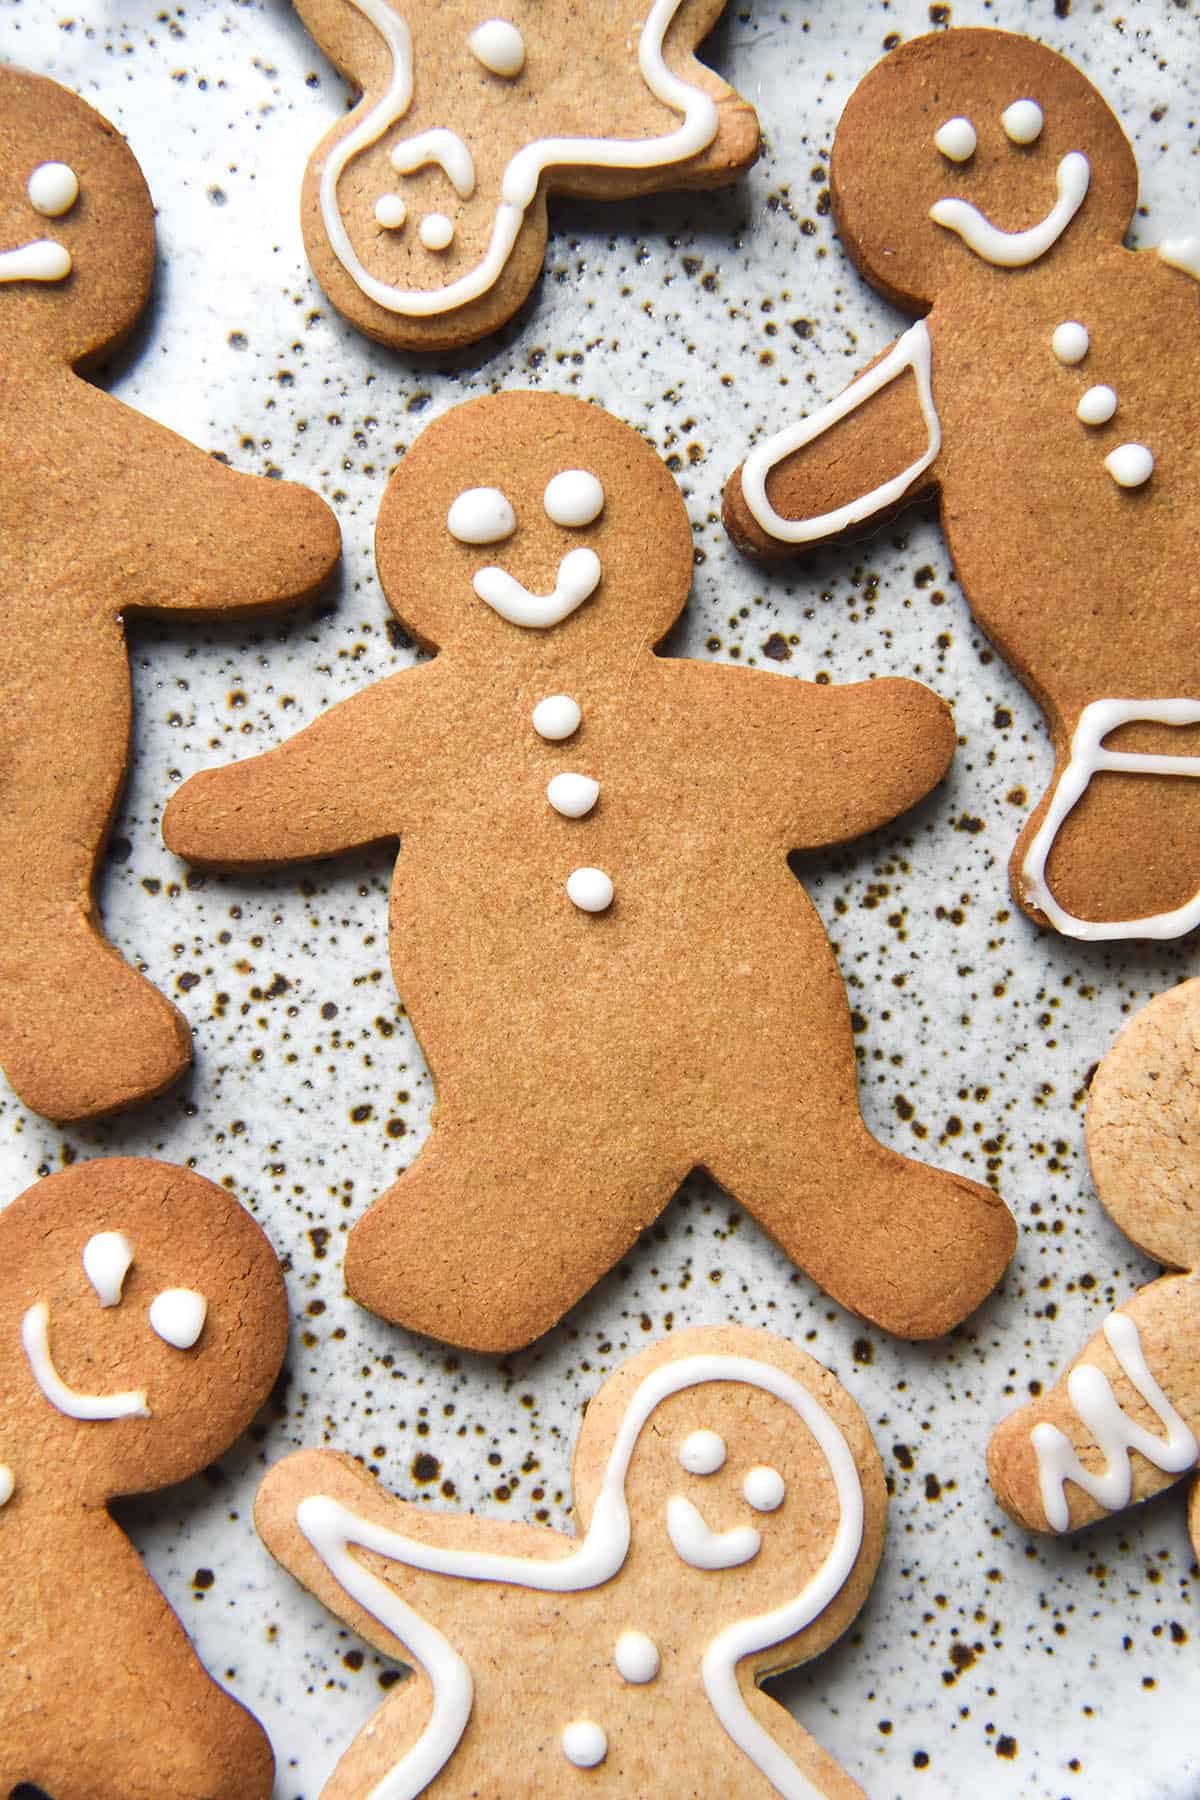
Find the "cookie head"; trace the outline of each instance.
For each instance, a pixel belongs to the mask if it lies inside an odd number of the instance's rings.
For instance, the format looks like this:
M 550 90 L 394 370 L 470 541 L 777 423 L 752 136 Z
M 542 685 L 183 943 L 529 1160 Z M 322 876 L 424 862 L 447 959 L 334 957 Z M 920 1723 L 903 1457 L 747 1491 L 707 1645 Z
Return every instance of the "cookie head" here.
M 144 306 L 151 285 L 154 257 L 154 209 L 137 161 L 117 131 L 87 104 L 54 82 L 19 70 L 0 68 L 0 317 L 8 354 L 15 362 L 42 355 L 77 365 L 93 360 L 127 334 Z
M 188 1171 L 130 1158 L 82 1165 L 47 1179 L 21 1196 L 0 1218 L 5 1247 L 0 1285 L 0 1364 L 7 1401 L 0 1456 L 23 1487 L 51 1481 L 91 1505 L 126 1492 L 146 1492 L 196 1472 L 228 1446 L 248 1423 L 269 1392 L 286 1346 L 286 1302 L 278 1262 L 260 1229 L 230 1194 Z
M 385 495 L 375 539 L 381 580 L 395 612 L 422 643 L 540 662 L 554 639 L 556 655 L 624 653 L 663 637 L 686 601 L 693 566 L 690 530 L 678 487 L 658 457 L 637 432 L 597 408 L 563 396 L 514 392 L 460 406 L 428 429 L 404 458 Z
M 1132 151 L 1107 103 L 1082 73 L 1055 52 L 1024 38 L 993 30 L 957 29 L 912 40 L 880 62 L 853 93 L 838 127 L 831 165 L 832 190 L 841 235 L 862 272 L 886 295 L 909 307 L 924 308 L 975 279 L 1035 267 L 1048 258 L 1121 242 L 1137 200 L 1137 173 Z

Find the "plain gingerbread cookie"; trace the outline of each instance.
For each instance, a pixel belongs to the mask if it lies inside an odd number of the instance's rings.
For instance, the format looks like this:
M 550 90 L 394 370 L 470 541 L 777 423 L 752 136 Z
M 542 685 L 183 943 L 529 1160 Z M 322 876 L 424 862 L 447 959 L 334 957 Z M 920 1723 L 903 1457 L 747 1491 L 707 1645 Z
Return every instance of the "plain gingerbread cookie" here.
M 851 97 L 837 131 L 831 165 L 832 200 L 842 242 L 861 271 L 890 301 L 924 316 L 835 401 L 759 445 L 726 487 L 725 523 L 740 547 L 765 556 L 787 555 L 885 517 L 900 504 L 936 491 L 953 564 L 975 616 L 1047 714 L 1057 758 L 1053 782 L 1020 835 L 1009 867 L 1014 896 L 1031 917 L 1069 936 L 1091 939 L 1176 937 L 1200 924 L 1200 638 L 1193 623 L 1197 538 L 1200 534 L 1200 237 L 1132 253 L 1121 247 L 1138 196 L 1135 158 L 1103 96 L 1063 57 L 1024 38 L 989 30 L 951 30 L 909 42 L 877 64 Z
M 440 1513 L 396 1499 L 353 1458 L 327 1451 L 300 1451 L 273 1468 L 260 1488 L 254 1519 L 272 1555 L 378 1651 L 414 1664 L 414 1671 L 361 1731 L 322 1791 L 322 1800 L 435 1795 L 441 1800 L 548 1800 L 549 1796 L 725 1795 L 744 1800 L 864 1800 L 859 1786 L 758 1683 L 819 1654 L 847 1629 L 866 1599 L 881 1553 L 887 1501 L 880 1460 L 862 1413 L 831 1373 L 790 1343 L 764 1331 L 729 1327 L 681 1331 L 641 1352 L 606 1381 L 583 1415 L 574 1461 L 576 1537 L 538 1526 Z
M 654 1222 L 691 1168 L 703 1163 L 795 1260 L 843 1304 L 902 1336 L 935 1336 L 965 1316 L 997 1281 L 1014 1247 L 1013 1220 L 994 1193 L 886 1150 L 867 1133 L 857 1103 L 855 1059 L 845 990 L 817 916 L 787 864 L 790 849 L 842 842 L 894 819 L 940 780 L 955 745 L 949 710 L 923 686 L 898 679 L 825 687 L 774 673 L 655 656 L 691 588 L 693 542 L 678 486 L 634 430 L 594 406 L 550 394 L 508 393 L 458 406 L 427 429 L 404 457 L 383 501 L 375 540 L 382 584 L 404 626 L 439 656 L 359 692 L 272 753 L 193 777 L 172 799 L 163 822 L 168 846 L 199 865 L 237 870 L 292 863 L 403 836 L 389 910 L 395 981 L 432 1070 L 438 1098 L 432 1136 L 415 1163 L 352 1230 L 345 1273 L 351 1294 L 382 1316 L 469 1348 L 511 1350 L 549 1329 Z
M 236 1440 L 268 1397 L 287 1346 L 287 1305 L 279 1263 L 261 1230 L 231 1195 L 192 1172 L 156 1162 L 118 1158 L 82 1164 L 36 1183 L 0 1214 L 0 1535 L 5 1571 L 0 1600 L 0 1795 L 28 1782 L 56 1800 L 270 1800 L 273 1778 L 272 1750 L 259 1724 L 205 1673 L 177 1619 L 107 1506 L 117 1496 L 149 1493 L 200 1472 Z
M 992 1438 L 987 1460 L 996 1497 L 1017 1523 L 1036 1531 L 1066 1532 L 1149 1497 L 1194 1471 L 1200 1458 L 1200 1117 L 1196 1099 L 1200 1060 L 1200 980 L 1191 980 L 1157 997 L 1123 1029 L 1099 1066 L 1090 1091 L 1086 1127 L 1087 1150 L 1098 1195 L 1108 1214 L 1147 1255 L 1182 1274 L 1169 1274 L 1147 1285 L 1110 1315 L 1049 1393 L 1004 1421 Z M 1192 1543 L 1200 1557 L 1200 1483 L 1192 1482 L 1189 1516 Z
M 607 0 L 595 7 L 564 0 L 517 0 L 498 18 L 471 0 L 298 0 L 298 11 L 313 36 L 362 100 L 330 130 L 308 164 L 301 203 L 304 238 L 314 273 L 335 306 L 361 331 L 397 348 L 433 350 L 468 344 L 499 328 L 517 311 L 540 275 L 547 238 L 547 201 L 550 191 L 604 199 L 728 183 L 756 160 L 759 142 L 755 112 L 693 55 L 724 9 L 724 0 Z
M 130 332 L 148 297 L 154 265 L 154 211 L 141 171 L 120 134 L 81 100 L 48 79 L 0 68 L 0 595 L 4 616 L 0 682 L 0 1065 L 25 1105 L 60 1122 L 99 1115 L 160 1093 L 188 1067 L 191 1051 L 186 1020 L 107 942 L 98 915 L 96 877 L 119 800 L 129 755 L 130 679 L 123 620 L 140 612 L 200 617 L 247 614 L 305 598 L 325 580 L 340 553 L 337 523 L 320 498 L 299 487 L 236 473 L 79 377 Z

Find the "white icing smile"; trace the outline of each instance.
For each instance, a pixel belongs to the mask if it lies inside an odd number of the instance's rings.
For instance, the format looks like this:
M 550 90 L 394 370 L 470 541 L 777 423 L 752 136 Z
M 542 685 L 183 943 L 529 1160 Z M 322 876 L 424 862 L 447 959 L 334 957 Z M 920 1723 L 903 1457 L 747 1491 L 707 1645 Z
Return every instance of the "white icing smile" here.
M 472 579 L 475 592 L 503 618 L 516 625 L 538 629 L 547 629 L 560 623 L 590 597 L 601 581 L 602 569 L 599 557 L 590 549 L 579 547 L 567 553 L 560 561 L 555 589 L 548 595 L 534 595 L 503 569 L 492 565 L 478 570 Z
M 32 281 L 53 282 L 65 279 L 72 271 L 72 259 L 65 247 L 50 239 L 41 239 L 7 251 L 0 252 L 0 282 Z
M 719 1534 L 713 1533 L 695 1506 L 688 1499 L 677 1495 L 669 1500 L 667 1510 L 667 1528 L 673 1547 L 683 1562 L 696 1569 L 712 1571 L 737 1567 L 751 1560 L 761 1548 L 761 1537 L 753 1527 L 747 1525 Z
M 1053 208 L 1038 224 L 1020 232 L 1007 232 L 992 224 L 975 205 L 957 198 L 942 198 L 929 211 L 934 222 L 960 236 L 968 248 L 985 261 L 1004 268 L 1024 267 L 1038 260 L 1054 246 L 1082 205 L 1090 185 L 1090 164 L 1083 154 L 1074 150 L 1063 157 L 1056 172 L 1057 199 Z
M 105 1395 L 83 1393 L 68 1386 L 61 1378 L 52 1359 L 48 1342 L 49 1308 L 45 1302 L 38 1302 L 24 1314 L 21 1329 L 22 1342 L 33 1375 L 43 1395 L 57 1410 L 74 1419 L 92 1421 L 151 1416 L 144 1390 L 121 1392 Z

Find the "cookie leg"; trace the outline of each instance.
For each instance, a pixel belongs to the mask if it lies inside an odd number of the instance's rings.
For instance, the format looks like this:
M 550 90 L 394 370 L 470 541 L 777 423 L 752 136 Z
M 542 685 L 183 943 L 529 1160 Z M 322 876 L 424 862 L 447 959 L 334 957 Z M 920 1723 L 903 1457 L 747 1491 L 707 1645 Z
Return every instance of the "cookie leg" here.
M 115 621 L 74 636 L 51 637 L 35 651 L 18 639 L 0 691 L 0 1066 L 27 1107 L 62 1122 L 95 1116 L 163 1091 L 189 1066 L 191 1041 L 183 1016 L 118 954 L 102 935 L 93 890 L 96 869 L 123 783 L 129 722 L 129 680 L 124 644 Z
M 672 1165 L 647 1133 L 627 1132 L 618 1142 L 582 1131 L 579 1120 L 551 1119 L 513 1145 L 512 1121 L 475 1120 L 460 1129 L 440 1122 L 414 1165 L 378 1200 L 350 1234 L 345 1269 L 347 1289 L 358 1302 L 383 1317 L 466 1349 L 503 1353 L 526 1345 L 551 1327 L 625 1252 L 662 1211 L 690 1166 L 686 1157 Z

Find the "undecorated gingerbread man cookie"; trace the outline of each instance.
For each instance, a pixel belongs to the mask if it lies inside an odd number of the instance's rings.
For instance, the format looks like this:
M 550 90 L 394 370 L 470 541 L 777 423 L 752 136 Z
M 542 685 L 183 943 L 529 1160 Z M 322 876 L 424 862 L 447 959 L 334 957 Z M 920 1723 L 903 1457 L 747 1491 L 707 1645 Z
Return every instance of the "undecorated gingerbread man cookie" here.
M 145 1160 L 111 1159 L 74 1166 L 31 1187 L 0 1214 L 0 1644 L 0 1794 L 34 1788 L 58 1800 L 270 1800 L 274 1758 L 260 1725 L 205 1674 L 182 1627 L 107 1508 L 115 1497 L 152 1492 L 201 1471 L 234 1442 L 269 1395 L 287 1344 L 287 1308 L 282 1276 L 272 1248 L 249 1214 L 224 1190 L 185 1169 Z
M 163 1091 L 190 1063 L 190 1037 L 182 1015 L 120 956 L 101 930 L 95 889 L 98 869 L 122 788 L 129 753 L 130 679 L 123 620 L 141 612 L 195 617 L 251 613 L 307 597 L 327 576 L 340 553 L 337 521 L 318 496 L 296 486 L 238 474 L 80 377 L 130 332 L 148 297 L 154 264 L 154 210 L 141 171 L 120 134 L 81 100 L 48 79 L 0 68 L 0 596 L 4 617 L 0 680 L 0 1065 L 25 1105 L 58 1121 L 96 1116 Z
M 410 349 L 437 349 L 473 342 L 508 321 L 540 274 L 547 237 L 547 195 L 552 191 L 602 199 L 726 183 L 752 164 L 758 152 L 758 124 L 752 109 L 695 58 L 694 50 L 722 13 L 725 0 L 609 0 L 597 7 L 566 0 L 515 0 L 499 18 L 473 0 L 298 0 L 298 10 L 316 41 L 363 98 L 325 137 L 308 166 L 302 201 L 303 233 L 314 272 L 333 303 L 356 327 L 387 344 Z
M 638 1354 L 605 1382 L 584 1415 L 574 1461 L 576 1537 L 532 1525 L 442 1514 L 396 1499 L 353 1458 L 326 1451 L 298 1452 L 271 1470 L 259 1491 L 255 1523 L 274 1557 L 379 1651 L 414 1664 L 414 1671 L 359 1734 L 323 1791 L 323 1800 L 411 1800 L 421 1794 L 515 1800 L 583 1794 L 785 1796 L 787 1800 L 861 1800 L 861 1789 L 758 1683 L 827 1649 L 859 1613 L 879 1564 L 887 1497 L 880 1461 L 862 1412 L 830 1373 L 787 1341 L 762 1331 L 730 1327 L 682 1331 Z
M 1017 1523 L 1037 1531 L 1066 1532 L 1149 1497 L 1196 1470 L 1200 1455 L 1200 1121 L 1197 1106 L 1197 1071 L 1200 1067 L 1200 980 L 1191 980 L 1157 997 L 1123 1029 L 1096 1072 L 1089 1098 L 1085 1138 L 1097 1192 L 1109 1216 L 1149 1255 L 1175 1271 L 1145 1286 L 1108 1318 L 1050 1392 L 1004 1421 L 992 1438 L 987 1462 L 996 1497 Z M 1191 1539 L 1200 1557 L 1200 1483 L 1192 1482 L 1189 1516 Z
M 163 823 L 168 846 L 201 865 L 233 869 L 288 864 L 402 836 L 389 916 L 396 983 L 433 1072 L 437 1101 L 432 1136 L 415 1163 L 352 1231 L 345 1274 L 352 1295 L 382 1316 L 474 1349 L 509 1350 L 545 1332 L 652 1224 L 691 1168 L 703 1163 L 801 1266 L 845 1305 L 901 1335 L 934 1336 L 964 1317 L 996 1282 L 1014 1247 L 1013 1220 L 994 1193 L 886 1150 L 867 1133 L 857 1105 L 855 1061 L 845 991 L 818 918 L 786 863 L 790 849 L 841 842 L 891 820 L 939 781 L 954 749 L 950 713 L 926 688 L 897 678 L 841 687 L 653 654 L 687 600 L 693 565 L 689 525 L 676 482 L 637 432 L 592 405 L 550 394 L 509 392 L 454 408 L 407 452 L 382 501 L 376 541 L 382 585 L 407 628 L 440 655 L 358 693 L 270 754 L 194 777 L 172 798 Z
M 950 552 L 973 613 L 1046 713 L 1056 752 L 1055 778 L 1016 843 L 1010 871 L 1014 895 L 1031 917 L 1069 936 L 1092 939 L 1177 937 L 1200 921 L 1200 638 L 1194 628 L 1195 546 L 1200 527 L 1200 238 L 1177 239 L 1134 254 L 1121 247 L 1137 198 L 1137 165 L 1117 121 L 1096 89 L 1063 57 L 1022 37 L 971 28 L 909 41 L 874 68 L 849 100 L 835 138 L 830 179 L 840 237 L 858 268 L 889 300 L 924 316 L 835 400 L 758 445 L 726 489 L 726 526 L 745 550 L 781 556 L 876 522 L 904 502 L 937 491 Z

